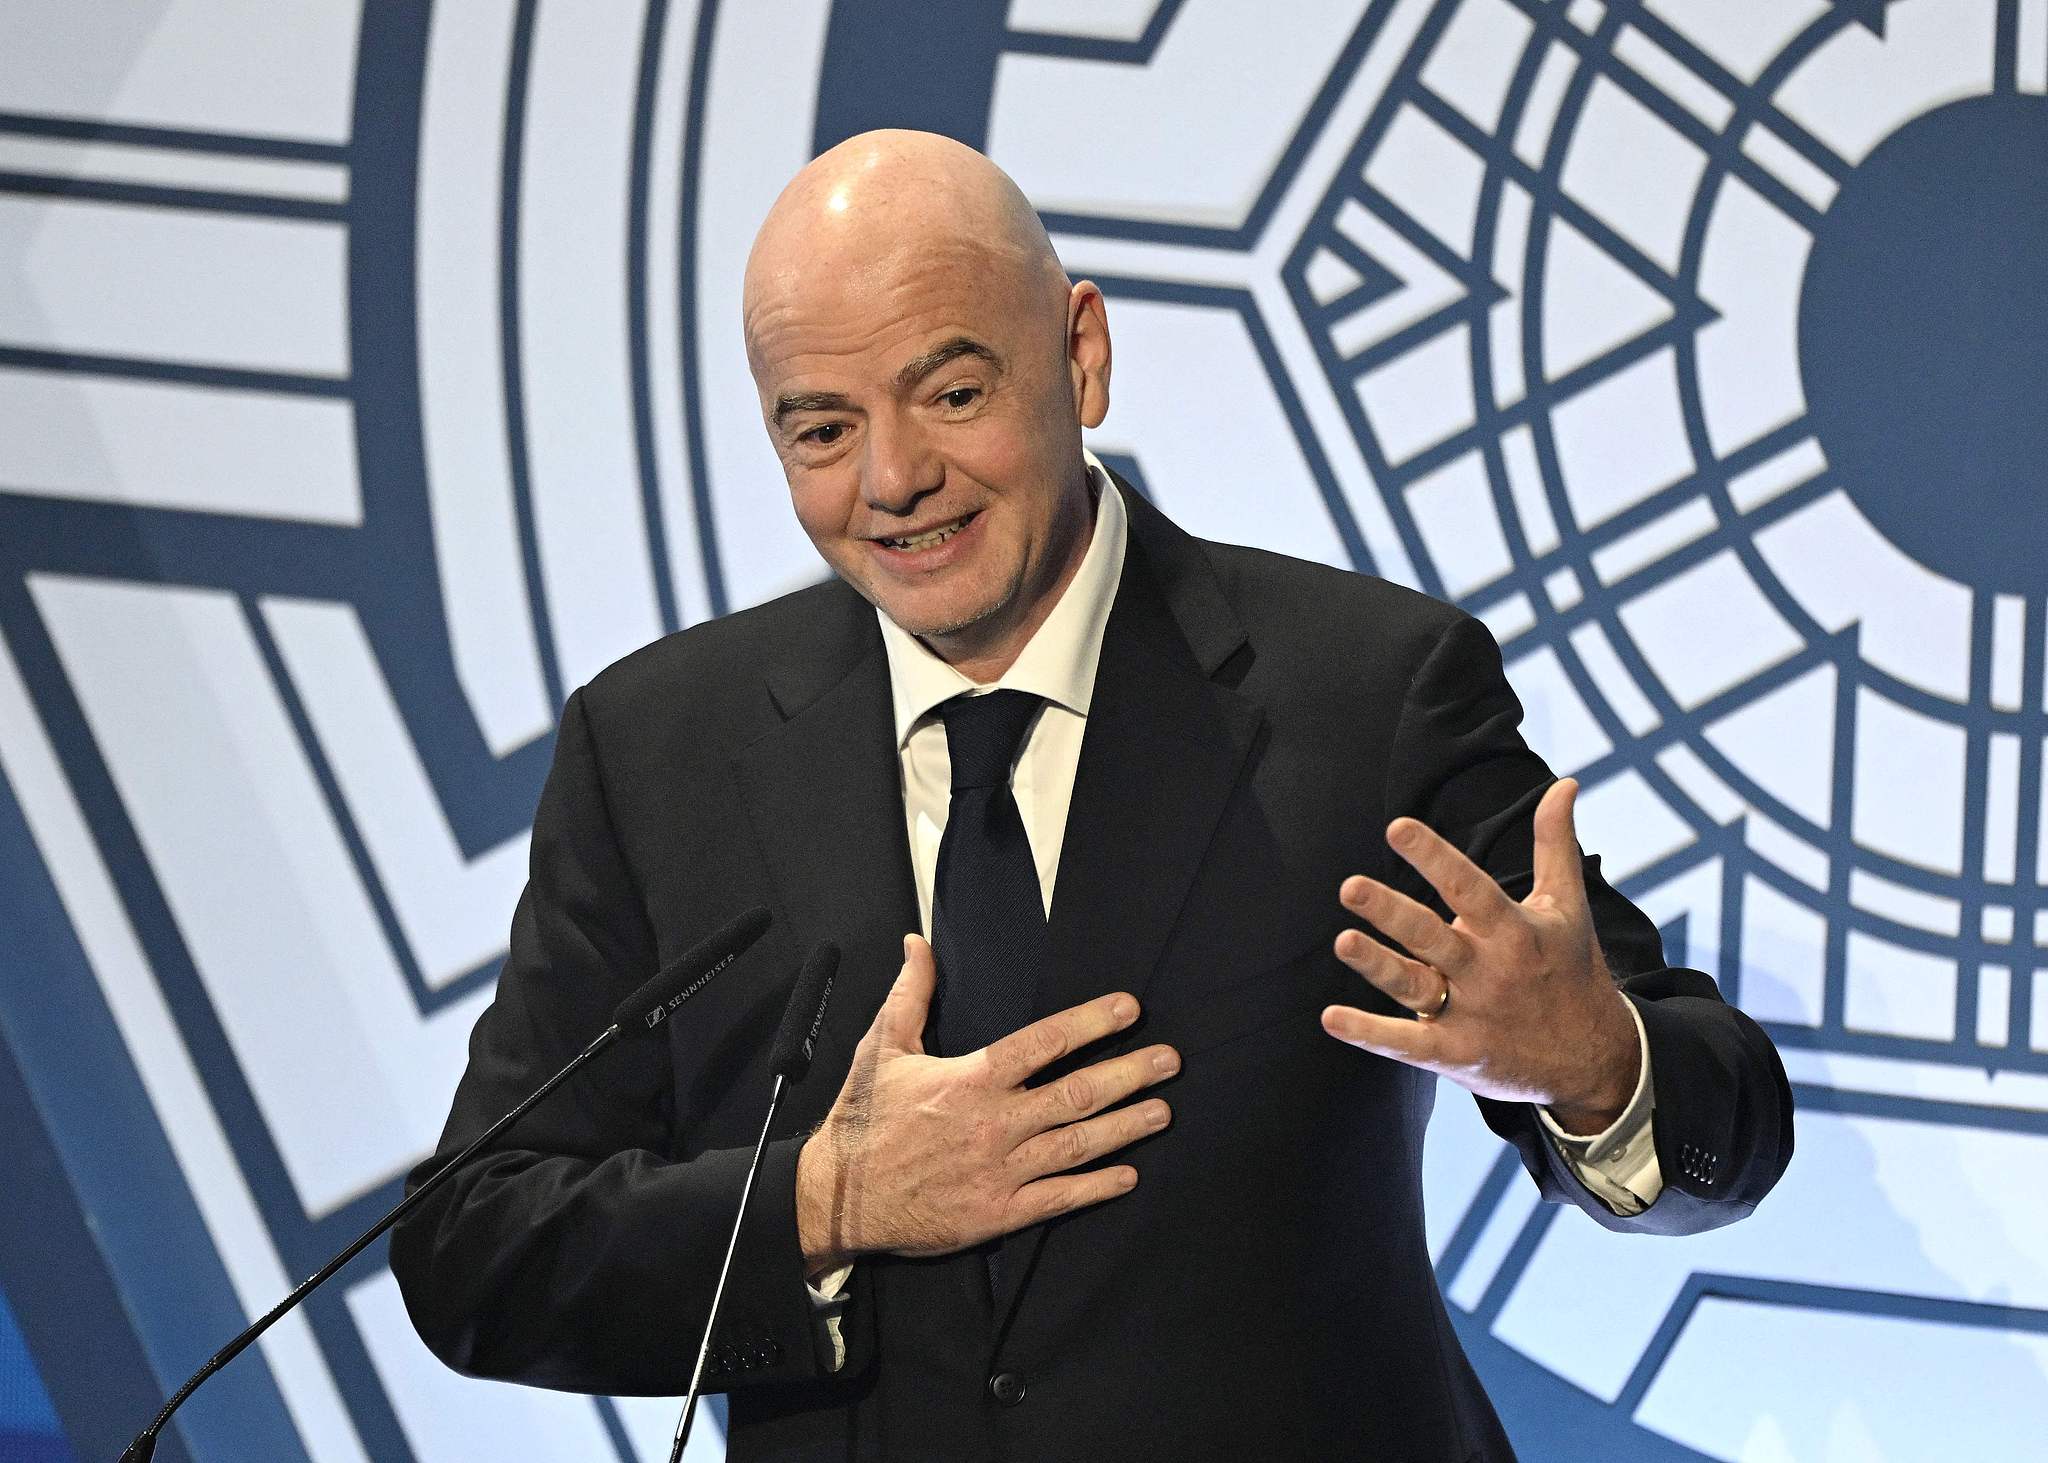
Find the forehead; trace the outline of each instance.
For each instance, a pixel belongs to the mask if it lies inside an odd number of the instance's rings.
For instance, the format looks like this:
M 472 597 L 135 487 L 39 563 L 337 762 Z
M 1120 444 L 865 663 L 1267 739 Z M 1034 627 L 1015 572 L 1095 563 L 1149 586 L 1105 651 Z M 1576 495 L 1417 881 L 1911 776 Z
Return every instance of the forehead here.
M 878 257 L 793 262 L 758 278 L 747 302 L 745 325 L 748 356 L 763 390 L 809 374 L 886 379 L 911 358 L 943 339 L 965 337 L 985 342 L 1007 358 L 1045 306 L 1020 284 L 1016 263 L 970 241 L 948 241 L 915 248 L 900 247 Z

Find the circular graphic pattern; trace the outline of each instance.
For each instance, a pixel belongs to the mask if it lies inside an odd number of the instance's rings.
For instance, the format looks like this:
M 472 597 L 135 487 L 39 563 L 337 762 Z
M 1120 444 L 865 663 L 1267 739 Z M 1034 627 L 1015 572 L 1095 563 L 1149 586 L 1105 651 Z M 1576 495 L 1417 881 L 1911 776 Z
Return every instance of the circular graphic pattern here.
M 150 166 L 4 187 L 37 203 L 47 340 L 6 346 L 0 389 L 78 418 L 79 459 L 0 493 L 8 672 L 36 717 L 6 722 L 8 765 L 50 876 L 30 892 L 80 949 L 49 965 L 97 1023 L 99 1066 L 135 1069 L 124 1148 L 171 1173 L 149 1218 L 96 1212 L 96 1240 L 152 1354 L 171 1354 L 196 1321 L 155 1286 L 168 1259 L 253 1308 L 360 1227 L 431 1138 L 500 953 L 561 697 L 614 658 L 666 630 L 770 597 L 821 572 L 789 513 L 738 345 L 739 264 L 780 181 L 820 148 L 868 125 L 928 126 L 985 147 L 1032 194 L 1072 270 L 1104 285 L 1119 346 L 1116 407 L 1096 446 L 1189 528 L 1412 582 L 1481 616 L 1500 640 L 1537 749 L 1583 782 L 1582 827 L 1610 877 L 1661 922 L 1673 960 L 1709 970 L 1779 1041 L 1802 1106 L 1799 1162 L 1757 1217 L 1679 1246 L 1620 1242 L 1547 1207 L 1456 1093 L 1440 1103 L 1429 1146 L 1430 1247 L 1462 1337 L 1530 1456 L 1728 1457 L 1997 1456 L 2048 1367 L 2048 1250 L 2030 1223 L 2048 1115 L 2043 500 L 2048 3 L 2038 0 L 1782 5 L 1760 0 L 1361 0 L 1272 17 L 1227 0 L 968 7 L 938 27 L 914 9 L 836 4 L 368 4 L 353 45 L 249 35 L 194 53 L 151 117 L 0 116 L 0 132 L 44 146 L 110 140 Z M 436 1460 L 474 1452 L 665 1456 L 668 1407 L 467 1388 L 421 1354 L 386 1274 L 322 1295 L 221 1414 L 270 1453 Z M 87 1020 L 37 1027 L 9 993 L 10 1042 L 60 1072 Z M 210 79 L 227 50 L 262 54 L 268 91 Z
M 2048 102 L 2036 97 L 2000 95 L 1952 103 L 1905 124 L 1855 169 L 1821 223 L 1801 299 L 1800 340 L 1805 384 L 1828 458 L 1880 533 L 1917 562 L 1973 587 L 2040 598 L 2048 588 L 2048 561 L 2024 526 L 2042 520 L 2041 463 L 2048 462 L 2048 293 L 2011 289 L 2009 281 L 2048 273 L 2048 190 L 2043 187 L 2043 158 L 2048 156 Z

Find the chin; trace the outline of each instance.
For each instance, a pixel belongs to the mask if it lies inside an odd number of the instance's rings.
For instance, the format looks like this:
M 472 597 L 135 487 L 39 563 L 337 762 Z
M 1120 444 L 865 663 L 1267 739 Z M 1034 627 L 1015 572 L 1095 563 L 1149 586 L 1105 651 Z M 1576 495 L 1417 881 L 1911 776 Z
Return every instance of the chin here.
M 964 631 L 996 615 L 1003 606 L 1000 601 L 979 606 L 893 605 L 877 602 L 879 606 L 899 627 L 920 638 L 944 637 Z

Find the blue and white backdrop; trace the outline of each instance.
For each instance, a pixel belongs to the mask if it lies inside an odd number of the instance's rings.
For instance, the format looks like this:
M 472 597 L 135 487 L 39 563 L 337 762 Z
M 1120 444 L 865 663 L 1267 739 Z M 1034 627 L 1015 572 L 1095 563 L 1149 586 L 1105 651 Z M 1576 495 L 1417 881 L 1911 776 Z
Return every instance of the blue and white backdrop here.
M 759 427 L 736 324 L 741 259 L 777 185 L 819 147 L 882 122 L 938 128 L 987 149 L 1037 201 L 1071 270 L 1104 285 L 1119 352 L 1115 411 L 1095 442 L 1192 529 L 1384 575 L 1467 605 L 1502 641 L 1535 746 L 1585 782 L 1585 839 L 1663 926 L 1672 959 L 1706 969 L 1777 1037 L 1800 1098 L 1797 1163 L 1753 1221 L 1689 1242 L 1619 1238 L 1545 1208 L 1464 1100 L 1443 1102 L 1429 1144 L 1430 1243 L 1453 1316 L 1531 1460 L 2034 1458 L 2048 1415 L 2048 865 L 2043 761 L 2048 725 L 2048 0 L 1027 0 L 952 7 L 818 0 L 9 0 L 0 12 L 0 905 L 0 1453 L 109 1459 L 171 1384 L 384 1206 L 436 1130 L 500 954 L 563 695 L 639 643 L 817 577 Z M 164 1458 L 322 1463 L 663 1457 L 673 1405 L 566 1397 L 463 1381 L 426 1357 L 374 1253 L 201 1394 Z

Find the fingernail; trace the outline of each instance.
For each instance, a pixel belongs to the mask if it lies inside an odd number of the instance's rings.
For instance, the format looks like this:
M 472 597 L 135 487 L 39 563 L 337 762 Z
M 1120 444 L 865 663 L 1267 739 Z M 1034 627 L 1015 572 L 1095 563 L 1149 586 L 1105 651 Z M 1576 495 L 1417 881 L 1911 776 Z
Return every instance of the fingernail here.
M 1121 1188 L 1128 1189 L 1133 1188 L 1138 1178 L 1134 1169 L 1125 1168 L 1118 1172 L 1118 1183 Z
M 1154 1055 L 1152 1063 L 1155 1072 L 1163 1076 L 1170 1075 L 1177 1071 L 1180 1065 L 1177 1053 L 1169 1049 L 1158 1052 Z
M 1138 1013 L 1137 1003 L 1131 997 L 1121 996 L 1112 1003 L 1111 1013 L 1118 1021 L 1127 1023 L 1135 1019 Z
M 1170 1119 L 1170 1109 L 1164 1102 L 1153 1104 L 1147 1115 L 1147 1121 L 1153 1129 L 1163 1128 Z

